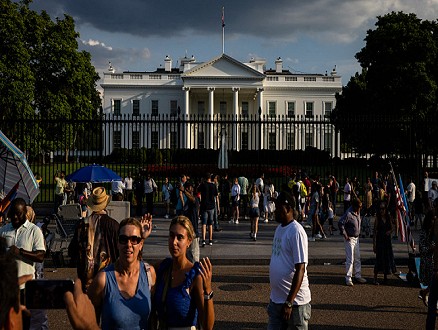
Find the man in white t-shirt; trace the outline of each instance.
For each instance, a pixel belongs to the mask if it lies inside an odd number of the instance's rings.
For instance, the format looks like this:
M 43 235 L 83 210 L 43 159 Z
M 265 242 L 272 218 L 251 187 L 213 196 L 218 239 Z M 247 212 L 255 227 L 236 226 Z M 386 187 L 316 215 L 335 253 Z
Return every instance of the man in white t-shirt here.
M 131 175 L 131 171 L 128 171 L 128 173 L 127 177 L 125 177 L 123 181 L 124 187 L 125 200 L 130 202 L 131 203 L 132 203 L 133 189 L 133 179 Z
M 345 184 L 343 189 L 344 205 L 344 213 L 347 211 L 350 206 L 351 196 L 351 185 L 349 184 L 349 180 L 347 176 L 345 179 Z
M 408 181 L 408 185 L 406 189 L 406 193 L 408 205 L 410 221 L 414 221 L 415 208 L 415 204 L 414 204 L 416 192 L 416 187 L 414 183 L 413 182 L 412 177 L 409 177 Z
M 433 210 L 433 204 L 434 200 L 438 198 L 437 182 L 435 181 L 433 181 L 432 184 L 432 186 L 428 193 L 429 205 L 430 210 Z
M 289 193 L 282 191 L 275 200 L 275 220 L 280 223 L 275 232 L 273 243 L 269 274 L 271 290 L 270 301 L 267 310 L 269 317 L 267 330 L 285 329 L 289 326 L 292 329 L 307 329 L 309 320 L 311 315 L 311 308 L 310 304 L 311 298 L 307 274 L 308 254 L 308 241 L 306 233 L 302 226 L 293 219 L 298 216 L 295 206 L 295 200 Z

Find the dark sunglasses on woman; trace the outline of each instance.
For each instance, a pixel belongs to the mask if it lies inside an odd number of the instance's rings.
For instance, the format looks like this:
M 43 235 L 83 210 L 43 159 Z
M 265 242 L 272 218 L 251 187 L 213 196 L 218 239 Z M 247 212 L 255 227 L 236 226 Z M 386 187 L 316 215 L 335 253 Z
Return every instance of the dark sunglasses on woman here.
M 142 239 L 141 237 L 136 236 L 132 236 L 120 235 L 118 238 L 119 243 L 122 244 L 127 244 L 129 240 L 130 241 L 132 245 L 136 245 L 140 243 Z

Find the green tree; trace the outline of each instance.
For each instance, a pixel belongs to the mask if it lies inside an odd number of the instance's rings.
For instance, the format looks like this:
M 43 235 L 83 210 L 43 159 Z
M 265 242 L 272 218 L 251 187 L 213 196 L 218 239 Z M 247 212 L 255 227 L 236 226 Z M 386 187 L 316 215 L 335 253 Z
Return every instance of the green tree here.
M 437 114 L 437 98 L 438 76 L 437 68 L 438 42 L 438 27 L 436 21 L 421 20 L 414 14 L 397 13 L 393 12 L 382 16 L 377 16 L 376 29 L 367 31 L 366 44 L 355 56 L 364 70 L 355 74 L 344 88 L 342 95 L 337 96 L 337 105 L 332 118 L 341 130 L 342 137 L 357 151 L 377 154 L 413 151 L 413 147 L 426 152 L 429 148 L 430 135 L 434 128 L 426 123 Z M 358 130 L 351 129 L 360 118 L 370 121 L 369 127 L 365 127 L 366 134 L 358 134 Z
M 65 15 L 63 19 L 57 18 L 54 22 L 44 10 L 40 14 L 29 9 L 29 1 L 23 1 L 19 5 L 8 0 L 0 0 L 1 8 L 0 25 L 3 37 L 0 52 L 0 107 L 0 114 L 3 119 L 16 120 L 32 115 L 39 127 L 27 127 L 38 134 L 41 141 L 38 152 L 32 149 L 32 153 L 45 153 L 51 150 L 64 150 L 67 161 L 69 152 L 74 148 L 78 135 L 84 131 L 86 122 L 98 118 L 98 111 L 101 107 L 100 95 L 96 88 L 99 77 L 91 63 L 91 55 L 87 52 L 78 50 L 77 39 L 79 35 L 75 30 L 75 24 L 72 17 Z M 35 142 L 27 141 L 26 145 L 35 147 Z M 32 134 L 24 134 L 30 139 L 36 139 Z M 15 130 L 11 130 L 12 139 L 18 139 L 13 136 Z

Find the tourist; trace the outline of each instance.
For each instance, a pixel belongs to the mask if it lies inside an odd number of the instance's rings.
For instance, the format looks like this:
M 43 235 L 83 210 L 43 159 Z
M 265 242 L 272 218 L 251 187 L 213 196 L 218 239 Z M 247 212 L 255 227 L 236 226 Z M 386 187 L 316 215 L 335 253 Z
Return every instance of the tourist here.
M 382 272 L 384 276 L 384 284 L 387 284 L 387 275 L 392 274 L 396 272 L 396 265 L 395 265 L 391 239 L 391 234 L 393 230 L 393 225 L 392 220 L 387 208 L 386 204 L 382 202 L 379 207 L 379 212 L 376 218 L 374 227 L 373 238 L 373 251 L 376 255 L 374 271 L 374 284 L 379 285 L 377 278 L 379 272 Z
M 272 182 L 269 178 L 265 180 L 265 181 L 263 193 L 264 203 L 264 222 L 267 223 L 268 221 L 269 216 L 271 217 L 271 221 L 273 220 L 273 216 L 275 208 L 274 202 L 270 201 L 270 197 L 274 197 L 275 190 Z
M 64 196 L 65 190 L 67 187 L 67 182 L 65 179 L 65 172 L 61 170 L 61 174 L 59 178 L 58 175 L 58 171 L 57 169 L 54 176 L 55 186 L 54 209 L 54 213 L 57 214 L 58 212 L 58 208 L 59 206 L 64 204 Z
M 177 216 L 172 221 L 169 228 L 168 246 L 171 257 L 163 260 L 160 264 L 156 266 L 157 272 L 157 281 L 154 299 L 154 305 L 157 313 L 160 329 L 195 329 L 199 317 L 199 323 L 202 329 L 209 330 L 213 328 L 215 318 L 214 314 L 213 299 L 213 293 L 211 284 L 212 274 L 212 268 L 209 258 L 204 258 L 201 263 L 196 262 L 192 263 L 186 257 L 186 252 L 192 243 L 194 237 L 194 233 L 192 225 L 189 219 L 184 216 Z
M 352 192 L 351 185 L 350 185 L 348 177 L 345 177 L 345 184 L 343 189 L 342 190 L 344 199 L 344 213 L 347 211 L 350 206 L 351 196 Z
M 250 238 L 256 241 L 257 234 L 258 230 L 258 222 L 260 215 L 260 211 L 258 206 L 259 204 L 260 193 L 258 189 L 257 185 L 252 185 L 251 189 L 249 190 L 250 200 L 250 205 L 249 214 L 251 223 L 251 227 Z
M 269 318 L 267 328 L 269 330 L 288 329 L 307 329 L 309 320 L 311 316 L 311 305 L 310 307 L 311 296 L 307 274 L 308 255 L 307 236 L 305 231 L 301 225 L 294 220 L 298 214 L 295 209 L 295 199 L 288 193 L 282 190 L 275 200 L 275 208 L 276 220 L 279 224 L 275 232 L 269 271 L 269 277 L 271 289 L 270 301 L 267 310 Z
M 429 285 L 431 281 L 432 277 L 434 273 L 434 264 L 433 259 L 435 246 L 434 233 L 434 228 L 435 220 L 433 212 L 430 211 L 426 214 L 420 234 L 419 242 L 420 262 L 419 280 L 422 285 L 425 286 L 425 289 L 420 290 L 420 296 L 423 302 L 426 306 L 428 305 Z
M 353 265 L 355 270 L 355 278 L 360 283 L 366 283 L 366 279 L 361 276 L 361 267 L 359 243 L 359 237 L 361 225 L 360 212 L 362 205 L 360 199 L 355 198 L 352 202 L 352 206 L 347 209 L 347 210 L 338 222 L 338 227 L 342 236 L 343 234 L 346 256 L 346 286 L 353 286 L 352 278 L 353 272 Z
M 233 211 L 232 218 L 230 221 L 231 224 L 235 223 L 236 224 L 240 223 L 239 222 L 239 214 L 240 194 L 240 186 L 238 183 L 238 179 L 234 177 L 233 183 L 234 183 L 231 189 L 231 195 L 232 205 Z
M 124 187 L 124 197 L 127 202 L 128 200 L 130 204 L 132 203 L 133 193 L 133 179 L 131 175 L 131 171 L 128 171 L 128 173 L 126 177 L 125 177 L 123 181 Z
M 212 231 L 213 227 L 213 220 L 215 208 L 215 205 L 219 205 L 218 197 L 218 193 L 215 185 L 211 181 L 211 175 L 208 171 L 205 176 L 204 181 L 199 187 L 198 189 L 201 194 L 200 203 L 200 212 L 202 224 L 202 247 L 205 247 L 205 239 L 207 227 L 208 225 L 209 235 L 209 246 L 213 245 Z
M 148 213 L 154 216 L 154 191 L 156 195 L 158 193 L 157 186 L 155 182 L 151 177 L 150 173 L 148 173 L 145 181 L 144 182 L 144 193 L 146 197 L 146 203 L 147 209 L 146 213 Z
M 168 178 L 166 176 L 165 181 L 162 187 L 162 199 L 166 209 L 166 213 L 164 217 L 164 218 L 168 219 L 169 218 L 170 210 L 170 195 L 173 189 L 172 185 L 169 182 Z
M 244 216 L 243 217 L 245 220 L 247 215 L 248 196 L 249 182 L 247 178 L 241 172 L 241 174 L 238 178 L 238 183 L 240 187 L 240 199 L 242 203 L 242 208 L 243 214 L 241 211 L 240 214 Z
M 119 252 L 119 257 L 116 262 L 99 272 L 89 287 L 87 292 L 96 310 L 96 319 L 98 320 L 102 317 L 101 329 L 153 329 L 152 321 L 149 317 L 152 309 L 151 300 L 151 288 L 154 287 L 156 275 L 153 267 L 141 261 L 141 256 L 144 238 L 150 233 L 152 217 L 148 217 L 141 222 L 133 218 L 128 218 L 122 221 L 118 229 L 118 237 L 117 248 Z

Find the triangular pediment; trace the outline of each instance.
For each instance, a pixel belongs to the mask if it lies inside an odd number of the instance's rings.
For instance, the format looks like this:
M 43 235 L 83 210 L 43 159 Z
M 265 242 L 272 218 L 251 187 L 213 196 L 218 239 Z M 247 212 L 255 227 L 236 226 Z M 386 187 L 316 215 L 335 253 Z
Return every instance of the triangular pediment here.
M 261 80 L 265 78 L 264 74 L 240 62 L 225 54 L 223 54 L 207 62 L 205 62 L 187 71 L 180 76 L 183 78 L 205 78 L 212 79 L 216 78 L 221 79 L 252 79 Z

